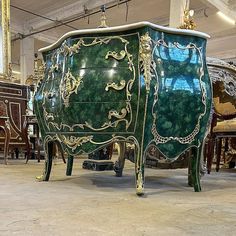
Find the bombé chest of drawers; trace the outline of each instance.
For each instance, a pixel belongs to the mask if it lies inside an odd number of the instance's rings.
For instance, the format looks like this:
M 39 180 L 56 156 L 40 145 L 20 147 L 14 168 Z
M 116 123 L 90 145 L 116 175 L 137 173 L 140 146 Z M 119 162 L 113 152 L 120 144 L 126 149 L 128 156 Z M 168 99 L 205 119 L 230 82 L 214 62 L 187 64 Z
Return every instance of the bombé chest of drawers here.
M 144 156 L 147 148 L 154 144 L 168 160 L 174 160 L 188 148 L 195 147 L 192 160 L 191 178 L 195 191 L 200 191 L 199 170 L 200 151 L 205 134 L 211 103 L 211 87 L 205 60 L 206 34 L 194 31 L 171 29 L 155 25 L 148 22 L 141 22 L 135 24 L 112 28 L 74 31 L 65 35 L 54 44 L 41 50 L 43 54 L 45 65 L 45 74 L 43 79 L 38 85 L 35 96 L 34 105 L 47 155 L 43 180 L 48 180 L 50 174 L 52 157 L 52 146 L 54 142 L 60 143 L 63 150 L 71 156 L 82 153 L 89 153 L 113 142 L 131 142 L 135 144 L 135 169 L 137 194 L 143 194 L 144 174 Z

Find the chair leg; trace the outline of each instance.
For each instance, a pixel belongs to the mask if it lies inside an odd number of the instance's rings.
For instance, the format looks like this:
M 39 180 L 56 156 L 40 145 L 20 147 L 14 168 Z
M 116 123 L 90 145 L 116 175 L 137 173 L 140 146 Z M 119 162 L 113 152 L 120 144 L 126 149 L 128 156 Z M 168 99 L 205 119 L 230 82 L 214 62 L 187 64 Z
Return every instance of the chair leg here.
M 192 147 L 189 152 L 188 167 L 188 185 L 191 187 L 193 187 L 192 172 L 192 157 L 193 159 L 192 154 Z
M 216 147 L 216 156 L 217 154 L 216 163 L 216 172 L 220 171 L 219 170 L 220 164 L 221 155 L 222 143 L 222 138 L 217 138 Z
M 224 165 L 226 163 L 226 159 L 225 155 L 229 148 L 229 138 L 225 138 L 225 144 L 223 154 L 223 159 Z
M 5 132 L 5 136 L 4 151 L 4 164 L 7 164 L 7 159 L 9 151 L 9 145 L 11 132 L 10 134 L 10 127 L 8 122 L 5 122 L 5 126 L 4 130 Z
M 215 138 L 211 136 L 208 141 L 207 159 L 207 173 L 210 174 L 212 166 L 212 163 L 214 155 L 214 154 Z

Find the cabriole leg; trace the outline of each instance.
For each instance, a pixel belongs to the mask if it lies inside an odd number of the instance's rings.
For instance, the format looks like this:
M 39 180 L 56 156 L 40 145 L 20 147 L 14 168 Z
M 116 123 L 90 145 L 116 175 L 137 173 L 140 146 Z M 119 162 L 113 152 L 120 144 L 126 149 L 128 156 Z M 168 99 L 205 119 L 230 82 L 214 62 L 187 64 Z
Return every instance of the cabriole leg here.
M 66 175 L 69 176 L 73 175 L 72 174 L 73 164 L 73 160 L 74 158 L 71 154 L 69 157 L 68 155 L 67 166 Z
M 122 177 L 124 165 L 125 163 L 125 158 L 126 144 L 125 142 L 121 142 L 119 143 L 120 151 L 118 159 L 118 161 L 116 161 L 114 168 L 115 173 L 116 171 L 116 176 L 118 177 Z
M 199 192 L 201 191 L 200 178 L 200 168 L 201 150 L 202 146 L 201 144 L 199 148 L 193 148 L 192 151 L 193 155 L 191 159 L 191 169 L 192 167 L 191 174 L 192 184 L 194 188 L 195 192 Z
M 44 173 L 43 178 L 42 180 L 44 181 L 48 181 L 50 176 L 52 164 L 53 154 L 53 144 L 54 146 L 53 142 L 48 142 L 46 151 L 45 156 L 45 169 Z
M 141 151 L 139 150 L 137 151 L 136 152 L 136 157 L 135 166 L 136 182 L 136 193 L 138 196 L 142 196 L 144 193 L 144 164 L 143 153 L 139 152 Z
M 207 173 L 210 174 L 212 165 L 212 163 L 214 156 L 215 139 L 215 138 L 212 134 L 212 138 L 211 136 L 208 141 L 208 144 L 207 147 L 208 145 L 207 156 L 208 154 L 207 159 Z
M 189 154 L 190 156 L 189 155 L 188 166 L 188 185 L 191 187 L 193 187 L 192 172 L 192 157 L 193 159 L 192 154 L 192 149 L 191 149 Z
M 216 141 L 216 157 L 217 155 L 216 160 L 216 172 L 219 172 L 220 166 L 221 155 L 222 143 L 222 138 L 217 138 Z

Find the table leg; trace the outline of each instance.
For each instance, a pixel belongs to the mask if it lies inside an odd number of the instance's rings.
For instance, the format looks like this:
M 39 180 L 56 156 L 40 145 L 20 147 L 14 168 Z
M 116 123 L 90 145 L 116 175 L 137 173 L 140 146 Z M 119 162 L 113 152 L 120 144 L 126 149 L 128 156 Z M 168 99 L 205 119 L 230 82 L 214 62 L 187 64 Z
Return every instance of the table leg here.
M 26 143 L 26 164 L 30 158 L 31 151 L 30 148 L 29 140 L 28 135 L 28 128 L 29 126 L 27 122 L 26 117 L 25 120 L 23 124 L 22 132 Z
M 9 150 L 10 136 L 10 125 L 8 120 L 6 121 L 5 122 L 5 128 L 4 126 L 5 136 L 4 151 L 4 163 L 7 164 L 7 158 Z

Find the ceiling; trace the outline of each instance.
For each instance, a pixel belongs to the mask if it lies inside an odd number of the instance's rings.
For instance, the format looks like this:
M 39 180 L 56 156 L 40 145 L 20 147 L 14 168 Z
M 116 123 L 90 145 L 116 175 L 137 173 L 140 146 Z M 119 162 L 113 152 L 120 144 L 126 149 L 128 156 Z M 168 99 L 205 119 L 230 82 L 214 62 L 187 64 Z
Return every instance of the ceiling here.
M 156 24 L 168 26 L 169 22 L 170 0 L 93 0 L 11 0 L 11 20 L 12 42 L 12 59 L 15 64 L 19 64 L 20 41 L 22 37 L 35 37 L 35 52 L 41 47 L 51 44 L 65 33 L 75 29 L 96 28 L 100 22 L 100 7 L 106 3 L 107 11 L 106 9 L 107 22 L 109 26 L 116 26 L 141 21 L 149 21 Z M 197 25 L 197 30 L 208 33 L 211 37 L 208 43 L 207 50 L 207 55 L 230 60 L 236 60 L 236 26 L 225 21 L 216 14 L 220 10 L 236 21 L 236 0 L 190 0 L 190 9 L 195 10 L 194 19 Z

